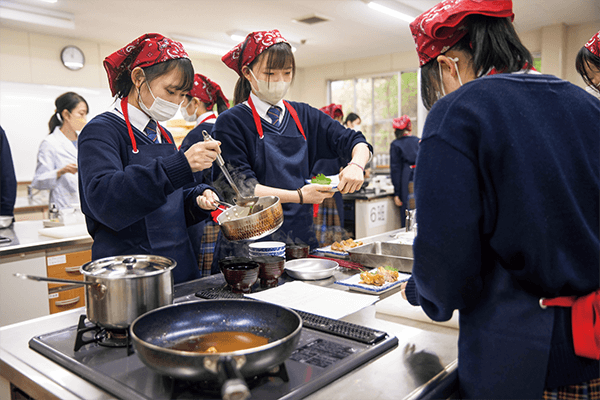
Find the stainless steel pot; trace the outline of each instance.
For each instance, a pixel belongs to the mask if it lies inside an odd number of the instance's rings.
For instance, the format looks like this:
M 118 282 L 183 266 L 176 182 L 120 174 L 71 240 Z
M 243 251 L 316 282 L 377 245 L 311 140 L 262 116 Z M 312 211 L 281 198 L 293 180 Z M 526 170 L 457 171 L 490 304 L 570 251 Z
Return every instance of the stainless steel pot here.
M 150 255 L 129 255 L 109 257 L 86 263 L 79 269 L 84 276 L 84 282 L 79 281 L 15 274 L 20 278 L 42 281 L 86 285 L 86 313 L 89 321 L 110 329 L 127 329 L 137 317 L 151 310 L 173 303 L 174 284 L 171 270 L 176 266 L 176 262 L 172 259 L 166 257 Z
M 222 212 L 216 219 L 219 224 L 223 233 L 227 239 L 232 241 L 247 240 L 255 240 L 266 236 L 274 232 L 282 226 L 283 222 L 283 212 L 279 197 L 274 196 L 259 197 L 257 202 L 251 207 L 237 206 L 231 207 Z

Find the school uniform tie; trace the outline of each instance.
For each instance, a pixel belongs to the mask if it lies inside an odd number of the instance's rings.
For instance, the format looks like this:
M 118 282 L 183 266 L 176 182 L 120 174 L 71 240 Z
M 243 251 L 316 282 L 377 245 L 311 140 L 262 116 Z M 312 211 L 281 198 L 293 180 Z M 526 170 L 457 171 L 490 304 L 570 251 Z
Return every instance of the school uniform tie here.
M 150 120 L 144 130 L 149 139 L 156 143 L 157 139 L 157 124 L 154 120 L 150 119 Z
M 280 108 L 276 106 L 272 106 L 268 111 L 267 113 L 271 119 L 272 123 L 275 127 L 279 127 L 280 123 L 281 108 L 280 110 Z

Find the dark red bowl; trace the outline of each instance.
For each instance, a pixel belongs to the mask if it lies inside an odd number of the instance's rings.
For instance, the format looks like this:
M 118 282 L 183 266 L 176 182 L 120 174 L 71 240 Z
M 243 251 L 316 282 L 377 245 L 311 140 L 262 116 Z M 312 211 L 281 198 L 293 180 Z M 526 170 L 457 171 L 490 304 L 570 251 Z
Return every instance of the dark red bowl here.
M 283 257 L 273 256 L 261 256 L 251 258 L 260 265 L 259 272 L 260 286 L 263 288 L 269 288 L 278 286 L 278 278 L 283 274 L 285 265 L 285 260 Z
M 301 258 L 308 258 L 309 256 L 310 249 L 309 245 L 305 245 L 287 244 L 286 247 L 286 259 L 291 260 Z
M 219 260 L 219 266 L 224 276 L 225 280 L 231 288 L 233 293 L 250 293 L 252 285 L 257 281 L 260 268 L 260 265 L 256 262 L 249 258 L 237 257 L 232 257 Z

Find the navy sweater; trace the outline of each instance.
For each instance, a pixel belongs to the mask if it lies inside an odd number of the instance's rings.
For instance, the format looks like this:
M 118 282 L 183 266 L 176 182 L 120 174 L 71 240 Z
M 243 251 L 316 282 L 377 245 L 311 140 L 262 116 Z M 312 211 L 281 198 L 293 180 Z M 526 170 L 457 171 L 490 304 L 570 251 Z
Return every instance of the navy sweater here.
M 12 216 L 14 213 L 14 205 L 16 200 L 17 182 L 9 143 L 4 130 L 0 126 L 0 215 L 7 216 Z
M 460 310 L 459 375 L 461 396 L 473 398 L 540 398 L 544 387 L 554 387 L 582 382 L 599 376 L 598 361 L 575 356 L 572 344 L 570 310 L 557 307 L 541 310 L 538 298 L 587 294 L 599 288 L 599 148 L 600 102 L 578 87 L 552 76 L 528 74 L 503 74 L 474 80 L 437 102 L 427 118 L 418 155 L 415 189 L 419 231 L 414 243 L 413 275 L 407 286 L 407 296 L 412 304 L 419 304 L 432 319 L 439 321 L 449 320 L 454 309 Z

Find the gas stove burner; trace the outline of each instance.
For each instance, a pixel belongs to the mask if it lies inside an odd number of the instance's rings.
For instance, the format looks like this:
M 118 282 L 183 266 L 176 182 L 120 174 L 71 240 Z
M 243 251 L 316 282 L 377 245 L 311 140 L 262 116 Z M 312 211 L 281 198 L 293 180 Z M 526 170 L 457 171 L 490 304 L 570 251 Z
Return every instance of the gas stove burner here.
M 221 389 L 219 385 L 211 381 L 188 381 L 164 377 L 168 380 L 172 380 L 172 386 L 173 390 L 171 394 L 173 399 L 183 399 L 196 398 L 208 396 L 212 398 L 221 398 Z M 286 363 L 282 363 L 265 372 L 250 378 L 246 378 L 246 382 L 250 390 L 268 383 L 276 384 L 289 382 L 289 378 L 285 364 Z
M 95 343 L 105 347 L 127 347 L 128 351 L 128 355 L 132 354 L 130 337 L 127 329 L 110 329 L 104 328 L 95 324 L 90 326 L 85 324 L 86 315 L 81 315 L 78 323 L 74 351 L 76 352 L 84 346 L 88 344 Z

